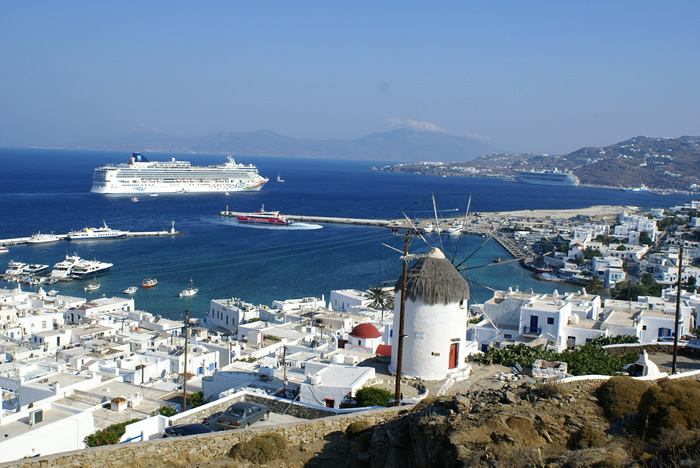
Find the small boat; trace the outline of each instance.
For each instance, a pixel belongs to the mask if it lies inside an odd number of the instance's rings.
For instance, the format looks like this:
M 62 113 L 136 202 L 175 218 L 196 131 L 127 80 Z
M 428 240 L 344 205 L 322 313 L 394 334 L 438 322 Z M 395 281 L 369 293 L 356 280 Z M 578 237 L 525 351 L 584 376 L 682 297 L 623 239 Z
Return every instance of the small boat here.
M 190 281 L 190 287 L 180 292 L 179 295 L 181 297 L 190 297 L 196 295 L 198 291 L 198 289 L 193 287 L 192 282 L 192 278 Z
M 278 172 L 277 181 L 278 182 L 285 182 L 285 180 L 283 179 L 281 179 L 281 177 L 279 173 Z
M 137 292 L 137 287 L 135 286 L 131 286 L 129 287 L 122 292 L 125 294 L 133 294 Z
M 51 297 L 55 297 L 58 293 L 59 291 L 52 289 L 53 290 L 48 291 L 47 295 Z
M 153 278 L 146 278 L 148 279 L 144 279 L 142 283 L 142 288 L 149 288 L 153 287 L 157 285 L 157 279 Z
M 84 287 L 84 291 L 94 291 L 100 288 L 100 284 L 98 283 L 91 283 Z
M 502 261 L 503 260 L 499 257 L 496 257 L 493 261 L 493 263 L 501 263 Z
M 134 198 L 131 198 L 131 202 L 137 202 L 140 200 L 136 197 L 132 197 Z
M 446 233 L 451 236 L 458 236 L 462 235 L 464 228 L 464 226 L 462 222 L 456 222 L 451 224 L 451 226 L 447 229 Z
M 253 213 L 248 213 L 241 215 L 237 215 L 236 217 L 239 221 L 249 223 L 254 223 L 278 225 L 289 225 L 293 223 L 293 221 L 287 218 L 278 211 L 265 211 L 264 204 L 263 204 L 260 210 Z
M 0 253 L 5 253 L 9 252 L 9 249 L 7 247 L 1 246 L 0 247 Z
M 159 195 L 156 193 L 152 193 L 148 196 L 152 197 L 156 197 Z

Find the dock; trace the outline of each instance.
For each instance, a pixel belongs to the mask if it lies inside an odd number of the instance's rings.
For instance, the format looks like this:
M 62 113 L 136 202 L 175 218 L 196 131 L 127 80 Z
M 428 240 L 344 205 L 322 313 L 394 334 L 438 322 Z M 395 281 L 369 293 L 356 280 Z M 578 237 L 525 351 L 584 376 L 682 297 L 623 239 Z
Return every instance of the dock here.
M 123 237 L 117 237 L 98 239 L 88 239 L 91 240 L 114 240 L 127 237 L 148 237 L 171 236 L 176 236 L 180 235 L 179 231 L 171 230 L 137 232 L 129 232 Z M 0 246 L 7 246 L 27 244 L 31 237 L 20 237 L 16 238 L 0 239 Z M 58 239 L 60 241 L 68 240 L 68 234 L 54 234 Z M 80 242 L 79 240 L 74 242 Z

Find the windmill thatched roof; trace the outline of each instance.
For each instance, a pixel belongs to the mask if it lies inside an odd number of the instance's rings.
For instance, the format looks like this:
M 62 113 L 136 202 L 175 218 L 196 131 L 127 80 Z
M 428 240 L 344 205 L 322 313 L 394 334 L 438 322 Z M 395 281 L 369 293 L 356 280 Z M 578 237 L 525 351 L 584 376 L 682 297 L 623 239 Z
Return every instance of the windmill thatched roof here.
M 420 259 L 407 270 L 406 285 L 406 297 L 414 302 L 421 302 L 427 305 L 458 303 L 463 300 L 469 300 L 469 287 L 467 282 L 447 259 L 439 249 L 433 248 L 429 252 L 427 257 Z M 395 291 L 399 291 L 402 285 L 403 277 L 396 282 Z

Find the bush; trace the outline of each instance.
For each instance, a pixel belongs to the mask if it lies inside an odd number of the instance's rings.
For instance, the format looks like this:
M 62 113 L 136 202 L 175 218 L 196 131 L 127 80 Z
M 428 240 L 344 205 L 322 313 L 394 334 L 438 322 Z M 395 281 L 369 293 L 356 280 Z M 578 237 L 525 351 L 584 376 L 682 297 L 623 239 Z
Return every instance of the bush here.
M 648 389 L 642 396 L 638 407 L 640 416 L 647 426 L 651 434 L 658 434 L 663 429 L 674 429 L 678 428 L 687 429 L 700 427 L 700 382 L 692 380 L 666 380 Z
M 537 389 L 543 398 L 550 399 L 560 394 L 560 386 L 553 382 L 547 382 L 538 386 Z
M 195 391 L 190 395 L 190 399 L 189 400 L 191 408 L 195 408 L 199 406 L 201 406 L 209 402 L 209 400 L 204 400 L 204 395 L 202 391 Z
M 84 442 L 87 447 L 92 447 L 117 444 L 126 431 L 125 426 L 135 422 L 140 421 L 140 419 L 133 419 L 128 421 L 111 425 L 101 430 L 96 431 L 96 432 L 85 437 Z
M 241 461 L 246 461 L 257 464 L 267 464 L 273 461 L 284 458 L 287 445 L 286 441 L 282 435 L 278 433 L 266 433 L 254 437 L 247 441 L 235 444 L 229 451 L 229 457 Z
M 355 399 L 359 407 L 360 406 L 381 406 L 386 407 L 388 403 L 394 396 L 390 391 L 384 389 L 372 387 L 364 387 L 356 392 Z
M 636 380 L 629 377 L 613 377 L 602 384 L 597 393 L 597 397 L 603 406 L 604 412 L 607 417 L 613 420 L 621 419 L 630 414 L 636 414 L 638 406 L 643 394 L 651 387 L 648 382 Z
M 597 448 L 605 446 L 607 442 L 607 438 L 604 432 L 594 427 L 589 423 L 585 423 L 581 429 L 573 434 L 569 441 L 569 448 L 576 450 L 590 448 Z
M 174 407 L 164 404 L 150 414 L 152 416 L 161 415 L 166 417 L 170 417 L 176 415 L 178 412 Z

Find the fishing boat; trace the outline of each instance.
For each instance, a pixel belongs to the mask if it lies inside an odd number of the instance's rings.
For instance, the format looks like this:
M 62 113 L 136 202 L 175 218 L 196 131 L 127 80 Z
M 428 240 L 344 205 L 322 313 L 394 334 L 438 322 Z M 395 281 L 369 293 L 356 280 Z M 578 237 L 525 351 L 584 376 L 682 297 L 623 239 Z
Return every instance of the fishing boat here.
M 153 278 L 146 278 L 148 279 L 144 279 L 142 283 L 142 288 L 149 288 L 153 287 L 157 285 L 157 279 Z
M 277 181 L 278 182 L 285 182 L 285 180 L 281 178 L 280 174 L 278 172 Z
M 179 293 L 180 298 L 181 297 L 190 297 L 196 295 L 198 291 L 198 289 L 193 287 L 192 280 L 191 278 L 189 288 L 185 289 Z
M 137 287 L 135 286 L 131 286 L 129 287 L 122 292 L 125 294 L 135 294 L 137 291 Z
M 278 211 L 265 211 L 264 203 L 259 211 L 252 213 L 247 213 L 235 216 L 239 221 L 247 223 L 271 224 L 274 225 L 289 225 L 293 223 L 293 221 L 287 218 Z
M 131 202 L 137 202 L 140 200 L 136 197 L 132 197 L 134 198 L 131 198 Z
M 100 288 L 100 284 L 98 283 L 90 283 L 84 287 L 84 291 L 94 291 Z

